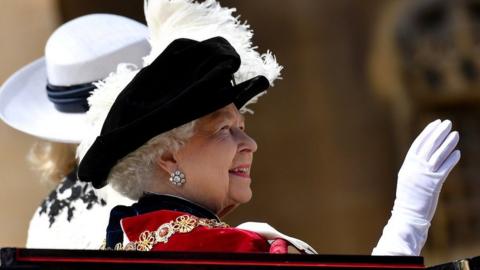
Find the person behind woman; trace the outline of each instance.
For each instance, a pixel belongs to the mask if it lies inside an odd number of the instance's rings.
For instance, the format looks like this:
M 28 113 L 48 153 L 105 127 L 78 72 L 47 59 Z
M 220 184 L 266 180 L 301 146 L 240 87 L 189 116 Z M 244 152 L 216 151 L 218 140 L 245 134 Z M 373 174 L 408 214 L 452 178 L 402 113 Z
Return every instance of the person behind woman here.
M 32 248 L 97 248 L 100 243 L 97 239 L 99 235 L 103 235 L 107 220 L 105 216 L 117 203 L 127 203 L 131 201 L 108 188 L 96 192 L 90 185 L 76 180 L 76 169 L 75 148 L 87 128 L 85 111 L 89 108 L 86 99 L 94 87 L 94 82 L 103 79 L 121 63 L 131 63 L 122 65 L 122 69 L 131 69 L 142 65 L 142 57 L 148 54 L 150 48 L 146 39 L 147 33 L 146 26 L 125 17 L 109 14 L 92 14 L 77 18 L 62 25 L 49 37 L 45 49 L 45 56 L 28 65 L 15 73 L 3 84 L 0 94 L 0 116 L 9 125 L 23 132 L 45 140 L 34 145 L 31 149 L 28 157 L 33 169 L 39 172 L 41 181 L 55 187 L 48 197 L 43 201 L 36 211 L 30 223 L 26 247 Z
M 192 10 L 203 10 L 210 18 L 217 14 L 211 10 L 222 10 L 216 2 L 210 0 L 200 4 L 191 1 L 153 1 L 147 3 L 146 12 L 152 37 L 151 63 L 138 72 L 131 81 L 116 84 L 123 76 L 115 75 L 92 95 L 90 113 L 97 115 L 95 132 L 83 140 L 78 150 L 80 160 L 78 176 L 81 181 L 91 182 L 96 189 L 110 184 L 122 194 L 138 202 L 130 206 L 117 206 L 112 210 L 106 236 L 105 248 L 149 251 L 275 252 L 285 253 L 290 245 L 305 253 L 316 253 L 314 249 L 302 241 L 282 234 L 263 223 L 245 223 L 233 229 L 219 219 L 240 205 L 249 201 L 252 195 L 250 171 L 257 144 L 245 131 L 245 120 L 242 113 L 248 111 L 247 106 L 266 90 L 279 75 L 279 65 L 265 60 L 273 58 L 256 54 L 256 64 L 252 66 L 252 57 L 244 52 L 253 52 L 248 36 L 246 48 L 238 45 L 236 38 L 227 32 L 221 36 L 200 39 L 182 38 L 182 30 L 173 41 L 158 40 L 154 37 L 163 33 L 158 21 L 149 16 L 156 12 L 167 18 L 168 4 L 180 3 Z M 455 150 L 458 140 L 458 132 L 451 132 L 451 122 L 437 120 L 428 125 L 414 142 L 399 173 L 396 198 L 391 217 L 373 254 L 418 255 L 425 241 L 441 187 L 448 174 L 460 158 L 460 152 Z M 223 24 L 203 25 L 194 19 L 196 26 L 206 28 L 211 36 L 216 34 L 215 27 Z M 110 99 L 112 106 L 102 106 Z M 158 6 L 151 3 L 162 3 L 167 6 Z M 177 13 L 174 20 L 182 21 Z

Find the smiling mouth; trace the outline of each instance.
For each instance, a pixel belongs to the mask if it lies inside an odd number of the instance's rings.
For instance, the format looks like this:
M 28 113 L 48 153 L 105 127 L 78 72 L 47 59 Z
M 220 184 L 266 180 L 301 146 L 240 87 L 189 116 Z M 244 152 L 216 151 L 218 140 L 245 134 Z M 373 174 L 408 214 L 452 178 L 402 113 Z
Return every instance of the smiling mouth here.
M 248 167 L 239 167 L 229 170 L 229 174 L 233 174 L 233 175 L 246 178 L 250 178 L 250 168 Z

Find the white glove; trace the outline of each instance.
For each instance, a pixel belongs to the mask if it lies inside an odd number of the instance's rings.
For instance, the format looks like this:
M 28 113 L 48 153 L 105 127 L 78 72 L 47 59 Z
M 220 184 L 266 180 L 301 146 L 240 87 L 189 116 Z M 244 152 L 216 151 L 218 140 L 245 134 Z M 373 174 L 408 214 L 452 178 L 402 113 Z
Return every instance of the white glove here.
M 450 172 L 460 159 L 460 151 L 455 149 L 459 139 L 458 131 L 451 132 L 451 122 L 447 120 L 443 121 L 437 120 L 428 125 L 414 141 L 407 154 L 404 162 L 398 174 L 396 197 L 391 216 L 377 245 L 371 255 L 409 255 L 418 256 L 426 240 L 430 223 L 435 211 L 442 185 Z

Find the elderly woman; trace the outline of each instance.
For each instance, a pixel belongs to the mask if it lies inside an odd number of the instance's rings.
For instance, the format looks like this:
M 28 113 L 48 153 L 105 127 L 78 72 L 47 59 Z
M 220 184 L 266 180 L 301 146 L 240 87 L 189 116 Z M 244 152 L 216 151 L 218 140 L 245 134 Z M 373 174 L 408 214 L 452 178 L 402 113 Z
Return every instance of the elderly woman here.
M 268 252 L 271 247 L 267 237 L 253 231 L 230 227 L 219 220 L 222 216 L 250 200 L 252 193 L 250 186 L 250 170 L 257 145 L 245 132 L 245 122 L 240 110 L 248 101 L 266 89 L 270 85 L 264 76 L 257 76 L 237 85 L 231 78 L 240 66 L 240 57 L 225 39 L 217 37 L 200 42 L 187 39 L 175 40 L 148 66 L 140 71 L 118 96 L 109 112 L 99 136 L 82 159 L 79 168 L 79 179 L 93 183 L 98 189 L 109 183 L 123 194 L 140 201 L 131 207 L 119 206 L 112 211 L 106 239 L 107 247 L 140 250 Z M 454 132 L 449 135 L 451 126 L 449 122 L 435 121 L 427 127 L 414 144 L 410 154 L 415 167 L 422 168 L 422 161 L 414 158 L 428 156 L 434 177 L 418 175 L 419 179 L 411 178 L 411 171 L 403 180 L 394 210 L 399 213 L 396 217 L 417 218 L 418 226 L 423 226 L 424 211 L 431 219 L 439 186 L 458 159 L 458 151 L 453 152 L 459 136 Z M 423 246 L 417 239 L 411 239 L 412 232 L 403 232 L 412 244 Z M 311 249 L 305 246 L 299 248 L 306 252 Z
M 270 86 L 272 77 L 278 77 L 279 67 L 273 59 L 253 53 L 250 41 L 251 33 L 247 31 L 240 33 L 236 28 L 244 26 L 231 16 L 231 10 L 221 9 L 213 0 L 199 4 L 187 0 L 148 2 L 146 13 L 152 37 L 152 52 L 146 60 L 152 62 L 138 72 L 123 76 L 112 75 L 92 96 L 90 114 L 95 123 L 91 137 L 84 140 L 79 148 L 80 163 L 78 173 L 80 180 L 90 182 L 98 189 L 110 184 L 121 193 L 138 202 L 130 206 L 117 206 L 112 210 L 106 236 L 105 248 L 149 251 L 275 252 L 279 253 L 289 252 L 290 247 L 305 253 L 315 253 L 314 249 L 302 241 L 282 234 L 266 224 L 249 222 L 236 227 L 230 227 L 219 219 L 239 205 L 249 201 L 252 196 L 250 170 L 257 145 L 247 134 L 242 113 L 248 110 L 245 106 L 252 102 Z M 459 133 L 451 131 L 451 122 L 437 120 L 428 125 L 412 145 L 398 176 L 397 195 L 391 217 L 373 254 L 384 255 L 418 255 L 425 242 L 442 184 L 461 156 L 456 148 Z M 152 19 L 151 14 L 158 10 L 150 3 L 168 3 L 157 12 L 159 16 Z M 176 25 L 172 22 L 195 21 L 194 27 Z M 222 12 L 226 14 L 226 22 L 210 19 Z M 176 10 L 170 4 L 183 11 L 171 15 L 172 21 L 166 19 L 168 11 Z M 269 67 L 262 72 L 255 68 L 269 61 Z M 220 37 L 202 38 L 220 32 Z M 166 27 L 176 30 L 167 35 Z M 234 28 L 225 27 L 233 20 Z M 192 20 L 194 12 L 201 13 Z

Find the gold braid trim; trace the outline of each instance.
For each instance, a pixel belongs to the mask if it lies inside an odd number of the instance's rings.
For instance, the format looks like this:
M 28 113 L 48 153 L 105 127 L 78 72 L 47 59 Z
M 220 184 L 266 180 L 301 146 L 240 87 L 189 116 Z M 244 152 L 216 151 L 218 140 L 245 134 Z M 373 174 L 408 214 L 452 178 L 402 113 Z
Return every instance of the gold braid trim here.
M 141 233 L 138 240 L 130 242 L 123 246 L 122 243 L 117 243 L 114 248 L 114 250 L 143 251 L 150 251 L 156 243 L 167 243 L 170 237 L 177 233 L 188 233 L 199 226 L 204 226 L 210 228 L 227 228 L 231 226 L 223 222 L 220 222 L 214 219 L 199 218 L 189 215 L 183 215 L 176 218 L 176 219 L 161 225 L 154 231 L 145 231 Z M 100 249 L 106 250 L 105 240 Z

